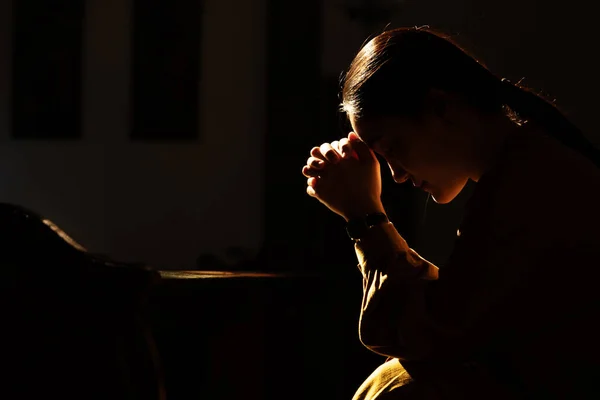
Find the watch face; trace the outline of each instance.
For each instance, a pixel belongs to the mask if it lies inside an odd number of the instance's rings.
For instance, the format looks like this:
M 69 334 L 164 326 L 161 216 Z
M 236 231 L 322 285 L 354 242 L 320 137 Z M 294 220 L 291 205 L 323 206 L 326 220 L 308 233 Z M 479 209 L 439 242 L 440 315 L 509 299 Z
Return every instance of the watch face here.
M 365 220 L 363 219 L 359 219 L 355 220 L 350 220 L 347 224 L 346 228 L 347 232 L 351 239 L 357 239 L 361 237 L 367 229 L 368 228 Z

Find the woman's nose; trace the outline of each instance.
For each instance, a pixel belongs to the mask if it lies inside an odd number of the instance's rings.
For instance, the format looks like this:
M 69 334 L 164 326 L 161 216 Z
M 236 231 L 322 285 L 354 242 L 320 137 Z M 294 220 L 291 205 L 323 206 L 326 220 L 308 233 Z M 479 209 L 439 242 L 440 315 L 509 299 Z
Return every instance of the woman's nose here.
M 393 178 L 396 183 L 400 184 L 404 183 L 409 179 L 408 175 L 404 174 L 403 176 L 399 177 L 395 174 L 393 174 Z
M 409 179 L 409 174 L 404 171 L 401 172 L 396 169 L 390 165 L 388 164 L 389 167 L 393 178 L 396 183 L 401 184 L 405 182 Z

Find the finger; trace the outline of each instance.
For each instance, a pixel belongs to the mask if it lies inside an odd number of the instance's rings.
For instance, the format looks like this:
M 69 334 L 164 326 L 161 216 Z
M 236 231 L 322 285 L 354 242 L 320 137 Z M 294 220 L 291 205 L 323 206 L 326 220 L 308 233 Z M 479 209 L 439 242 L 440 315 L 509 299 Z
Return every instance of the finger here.
M 308 195 L 312 197 L 316 197 L 316 193 L 315 189 L 314 189 L 317 183 L 317 178 L 309 178 L 307 181 L 307 186 L 306 190 Z
M 357 154 L 359 161 L 368 160 L 376 157 L 366 143 L 361 140 L 355 132 L 351 132 L 348 137 L 350 145 L 353 151 Z
M 354 132 L 350 132 L 348 136 L 348 138 L 350 141 L 357 140 L 361 140 L 359 136 Z
M 325 143 L 321 145 L 320 149 L 321 155 L 322 153 L 325 157 L 326 161 L 328 161 L 332 163 L 337 163 L 341 157 L 335 149 L 329 143 Z
M 311 156 L 311 157 L 308 158 L 306 165 L 314 169 L 321 169 L 325 166 L 325 162 L 320 159 L 316 158 Z
M 350 152 L 351 148 L 351 147 L 349 143 L 349 139 L 347 138 L 341 138 L 339 142 L 339 151 L 343 158 L 349 157 L 348 156 Z
M 323 161 L 327 161 L 326 160 L 325 156 L 321 153 L 320 147 L 313 147 L 310 152 L 310 154 L 311 156 Z
M 316 187 L 318 180 L 319 179 L 315 177 L 311 177 L 307 179 L 307 186 L 312 187 L 312 188 Z
M 322 171 L 314 169 L 308 166 L 304 166 L 302 170 L 302 174 L 306 177 L 308 178 L 315 177 L 319 176 L 322 172 Z
M 339 146 L 339 141 L 334 141 L 330 143 L 332 147 L 341 157 L 341 152 Z

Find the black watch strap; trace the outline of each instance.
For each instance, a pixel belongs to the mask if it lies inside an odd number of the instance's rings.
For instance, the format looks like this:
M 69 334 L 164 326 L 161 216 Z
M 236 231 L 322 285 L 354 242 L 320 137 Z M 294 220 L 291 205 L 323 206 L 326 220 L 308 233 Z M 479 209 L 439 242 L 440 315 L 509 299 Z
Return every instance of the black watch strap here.
M 361 218 L 350 219 L 346 226 L 346 230 L 349 237 L 353 240 L 357 240 L 363 237 L 370 228 L 377 225 L 389 222 L 389 220 L 386 214 L 379 212 L 376 213 L 368 214 L 365 217 Z

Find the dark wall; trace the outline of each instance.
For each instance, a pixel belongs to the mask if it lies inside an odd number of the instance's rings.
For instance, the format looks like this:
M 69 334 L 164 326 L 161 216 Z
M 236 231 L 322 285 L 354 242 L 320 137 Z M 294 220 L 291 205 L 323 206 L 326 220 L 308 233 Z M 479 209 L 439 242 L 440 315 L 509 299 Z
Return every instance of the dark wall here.
M 177 0 L 156 0 L 139 2 L 132 0 L 73 0 L 57 2 L 6 0 L 0 2 L 0 168 L 0 200 L 25 205 L 56 221 L 92 251 L 107 254 L 123 260 L 142 261 L 163 268 L 193 268 L 200 253 L 220 253 L 231 245 L 256 252 L 262 245 L 264 119 L 265 109 L 265 1 Z M 27 105 L 28 101 L 43 105 L 38 118 Z M 25 129 L 27 135 L 15 135 L 10 126 L 13 121 L 16 129 Z M 61 112 L 48 119 L 44 113 L 61 108 Z M 169 130 L 154 131 L 165 124 L 171 125 Z M 153 15 L 159 15 L 158 23 L 152 21 Z M 31 6 L 47 2 L 45 7 Z M 162 37 L 159 43 L 151 37 Z M 45 54 L 37 54 L 42 47 Z

